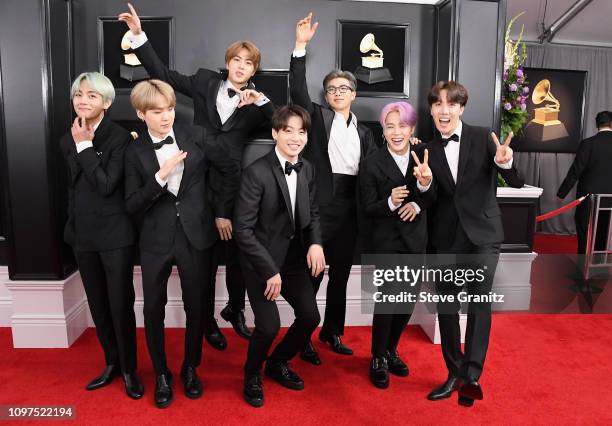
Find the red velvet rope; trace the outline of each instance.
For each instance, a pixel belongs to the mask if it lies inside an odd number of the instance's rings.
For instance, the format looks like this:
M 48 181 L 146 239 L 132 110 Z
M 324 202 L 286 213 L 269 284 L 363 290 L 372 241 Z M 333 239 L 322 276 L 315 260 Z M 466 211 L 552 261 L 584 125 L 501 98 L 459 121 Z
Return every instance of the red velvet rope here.
M 565 205 L 560 208 L 547 213 L 536 217 L 536 222 L 540 222 L 556 216 L 561 214 L 573 208 L 579 204 L 589 196 L 587 195 L 579 198 Z

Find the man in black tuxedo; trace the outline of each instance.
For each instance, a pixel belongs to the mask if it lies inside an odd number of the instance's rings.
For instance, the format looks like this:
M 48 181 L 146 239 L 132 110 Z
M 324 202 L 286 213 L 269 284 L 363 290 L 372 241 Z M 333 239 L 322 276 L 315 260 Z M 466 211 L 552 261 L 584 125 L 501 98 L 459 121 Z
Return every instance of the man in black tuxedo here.
M 274 110 L 274 106 L 263 93 L 257 92 L 250 80 L 255 73 L 260 63 L 260 51 L 253 43 L 246 41 L 233 43 L 226 50 L 225 59 L 227 70 L 227 76 L 212 70 L 200 69 L 194 74 L 189 76 L 168 69 L 159 58 L 142 30 L 139 18 L 133 7 L 128 3 L 130 12 L 120 14 L 118 18 L 129 26 L 131 34 L 128 38 L 135 53 L 152 78 L 158 78 L 170 84 L 176 91 L 192 98 L 194 106 L 194 124 L 200 125 L 206 128 L 208 137 L 216 138 L 219 143 L 227 147 L 231 158 L 240 169 L 243 146 L 250 133 L 268 121 Z M 226 264 L 226 282 L 229 295 L 228 305 L 221 311 L 221 316 L 232 324 L 233 328 L 240 336 L 249 339 L 251 331 L 246 326 L 244 315 L 245 301 L 245 287 L 239 263 L 238 250 L 232 238 L 231 212 L 229 216 L 216 216 L 215 221 L 220 237 L 214 252 L 213 267 L 211 271 L 213 278 L 208 292 L 214 296 L 215 292 L 215 280 L 219 258 L 224 255 Z M 209 297 L 204 316 L 206 340 L 217 349 L 225 349 L 227 343 L 214 318 L 214 297 Z M 213 168 L 209 181 L 213 199 L 219 197 L 223 189 L 221 185 L 222 179 Z
M 294 310 L 295 319 L 282 340 L 275 348 L 266 363 L 265 374 L 289 389 L 300 390 L 304 388 L 304 381 L 288 367 L 288 362 L 307 342 L 320 320 L 314 290 L 309 278 L 309 269 L 312 276 L 320 274 L 325 267 L 319 220 L 319 214 L 315 199 L 315 173 L 312 164 L 298 157 L 307 142 L 307 133 L 310 126 L 310 117 L 304 109 L 298 106 L 284 106 L 277 110 L 272 119 L 272 135 L 276 142 L 276 148 L 244 170 L 234 218 L 236 239 L 241 251 L 244 274 L 247 278 L 247 292 L 255 317 L 255 327 L 249 345 L 246 363 L 243 396 L 248 403 L 256 407 L 262 406 L 264 401 L 263 390 L 260 372 L 270 347 L 280 328 L 279 312 L 275 300 L 281 294 Z
M 145 330 L 148 347 L 156 375 L 155 403 L 160 408 L 166 408 L 172 401 L 172 375 L 167 366 L 164 343 L 164 318 L 167 299 L 167 281 L 175 263 L 179 273 L 186 320 L 184 360 L 180 371 L 186 396 L 194 400 L 202 395 L 202 386 L 196 372 L 201 360 L 203 332 L 202 313 L 206 280 L 210 279 L 211 248 L 218 237 L 213 224 L 213 214 L 224 214 L 231 210 L 233 198 L 238 182 L 238 169 L 222 148 L 205 140 L 205 129 L 198 126 L 179 126 L 174 124 L 176 98 L 172 89 L 167 83 L 154 79 L 138 83 L 131 92 L 131 102 L 139 118 L 146 122 L 148 130 L 129 146 L 126 152 L 126 206 L 129 213 L 135 216 L 140 226 L 140 249 L 143 285 Z M 216 200 L 214 210 L 204 195 L 206 191 L 206 172 L 209 165 L 216 167 L 224 178 L 226 192 Z
M 431 185 L 435 185 L 436 200 L 429 211 L 430 227 L 429 241 L 436 253 L 458 255 L 465 260 L 469 268 L 484 268 L 485 276 L 484 282 L 466 286 L 469 294 L 488 294 L 491 288 L 501 245 L 504 237 L 500 210 L 496 200 L 496 183 L 497 173 L 501 174 L 511 187 L 522 187 L 523 183 L 512 164 L 512 151 L 509 145 L 512 133 L 503 144 L 499 142 L 495 134 L 486 129 L 468 125 L 460 120 L 468 98 L 467 90 L 460 84 L 453 81 L 440 81 L 432 87 L 428 95 L 431 114 L 437 130 L 434 140 L 429 144 L 429 165 L 435 177 Z M 482 391 L 478 381 L 482 372 L 489 339 L 491 320 L 491 303 L 482 302 L 469 304 L 464 354 L 461 350 L 459 319 L 460 304 L 455 299 L 455 303 L 438 303 L 438 316 L 442 342 L 441 347 L 449 374 L 445 383 L 431 392 L 428 397 L 431 401 L 449 397 L 455 389 L 459 388 L 459 404 L 467 406 L 473 405 L 475 399 L 482 399 Z M 454 283 L 435 283 L 438 293 L 456 295 L 462 288 Z
M 577 151 L 575 159 L 570 168 L 558 191 L 557 196 L 561 199 L 565 198 L 573 186 L 578 182 L 576 194 L 577 199 L 588 194 L 612 194 L 612 169 L 610 165 L 612 158 L 612 111 L 602 111 L 597 114 L 596 118 L 597 134 L 582 141 Z M 578 254 L 585 254 L 588 223 L 588 202 L 583 202 L 576 207 L 575 216 L 576 230 L 578 242 Z
M 77 117 L 70 132 L 64 135 L 60 141 L 60 147 L 70 170 L 68 193 L 69 197 L 68 218 L 64 233 L 65 240 L 73 247 L 97 334 L 105 355 L 106 367 L 101 375 L 93 380 L 85 387 L 89 391 L 108 385 L 117 376 L 123 374 L 127 395 L 135 399 L 142 398 L 143 387 L 136 373 L 137 359 L 133 278 L 133 253 L 135 238 L 133 227 L 124 205 L 124 152 L 132 138 L 129 133 L 106 117 L 105 112 L 113 102 L 115 91 L 109 79 L 98 72 L 80 74 L 72 85 L 71 97 Z
M 312 117 L 312 130 L 309 135 L 309 142 L 304 152 L 304 157 L 311 161 L 316 169 L 317 199 L 320 209 L 323 244 L 326 259 L 329 265 L 329 279 L 327 287 L 325 316 L 319 337 L 322 342 L 328 342 L 336 353 L 350 355 L 354 352 L 341 342 L 341 337 L 344 333 L 347 283 L 352 265 L 358 231 L 357 178 L 360 162 L 376 149 L 371 129 L 357 121 L 357 117 L 351 112 L 351 105 L 356 96 L 356 78 L 349 72 L 335 70 L 328 74 L 323 81 L 325 97 L 329 107 L 312 102 L 308 92 L 306 77 L 306 46 L 315 33 L 319 23 L 312 24 L 312 13 L 296 24 L 296 41 L 290 64 L 290 91 L 294 103 L 306 109 Z M 319 366 L 321 361 L 310 340 L 300 355 L 306 361 Z M 323 278 L 323 274 L 312 279 L 316 294 Z

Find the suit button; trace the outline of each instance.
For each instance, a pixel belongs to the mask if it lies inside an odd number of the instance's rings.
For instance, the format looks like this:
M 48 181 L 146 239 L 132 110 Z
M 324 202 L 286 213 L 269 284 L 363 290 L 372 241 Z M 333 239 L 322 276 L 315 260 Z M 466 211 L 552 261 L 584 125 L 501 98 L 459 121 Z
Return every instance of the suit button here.
M 176 206 L 180 205 L 180 201 L 176 201 L 175 204 Z

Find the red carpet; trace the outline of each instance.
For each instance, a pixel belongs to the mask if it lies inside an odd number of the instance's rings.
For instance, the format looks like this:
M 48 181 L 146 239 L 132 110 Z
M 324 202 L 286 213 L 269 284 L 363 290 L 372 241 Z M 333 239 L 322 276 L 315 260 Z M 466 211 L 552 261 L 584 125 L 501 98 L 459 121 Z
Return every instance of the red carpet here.
M 0 404 L 69 404 L 75 406 L 78 424 L 261 424 L 408 424 L 470 424 L 474 423 L 511 424 L 533 423 L 540 424 L 611 424 L 612 420 L 609 404 L 612 399 L 612 389 L 608 382 L 612 374 L 612 316 L 596 315 L 495 315 L 492 336 L 485 372 L 481 380 L 486 398 L 470 409 L 457 406 L 456 397 L 438 402 L 427 401 L 424 395 L 446 375 L 439 347 L 431 344 L 419 328 L 410 326 L 398 349 L 410 366 L 411 374 L 406 378 L 392 377 L 390 388 L 384 391 L 374 388 L 368 381 L 370 327 L 348 327 L 345 342 L 356 350 L 354 357 L 343 357 L 319 346 L 324 364 L 316 368 L 297 359 L 292 365 L 305 379 L 306 389 L 301 392 L 287 390 L 269 380 L 265 380 L 266 404 L 262 409 L 253 409 L 241 400 L 242 368 L 247 343 L 228 331 L 229 347 L 224 353 L 206 347 L 200 372 L 205 388 L 203 399 L 191 401 L 182 394 L 180 385 L 175 385 L 175 401 L 166 411 L 155 408 L 152 401 L 153 379 L 151 365 L 146 353 L 143 329 L 138 330 L 140 373 L 145 383 L 145 397 L 137 402 L 127 399 L 119 379 L 106 388 L 91 392 L 83 390 L 84 384 L 100 370 L 104 361 L 93 329 L 88 330 L 70 349 L 11 350 L 10 329 L 0 329 L 2 376 L 0 384 Z M 167 333 L 168 357 L 173 371 L 177 372 L 181 360 L 183 331 L 171 328 Z
M 554 234 L 536 233 L 534 237 L 534 251 L 540 254 L 550 254 L 569 253 L 574 254 L 577 250 L 577 240 L 575 235 L 562 235 Z

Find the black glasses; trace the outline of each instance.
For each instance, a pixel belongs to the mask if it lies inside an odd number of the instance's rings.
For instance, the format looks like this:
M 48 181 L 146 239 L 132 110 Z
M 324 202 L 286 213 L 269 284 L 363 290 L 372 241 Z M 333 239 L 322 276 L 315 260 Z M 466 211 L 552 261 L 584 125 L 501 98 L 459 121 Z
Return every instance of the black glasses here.
M 354 90 L 350 87 L 345 85 L 343 85 L 338 87 L 332 86 L 328 86 L 325 90 L 326 93 L 332 95 L 330 94 L 334 94 L 338 92 L 342 94 L 346 94 L 348 92 Z

